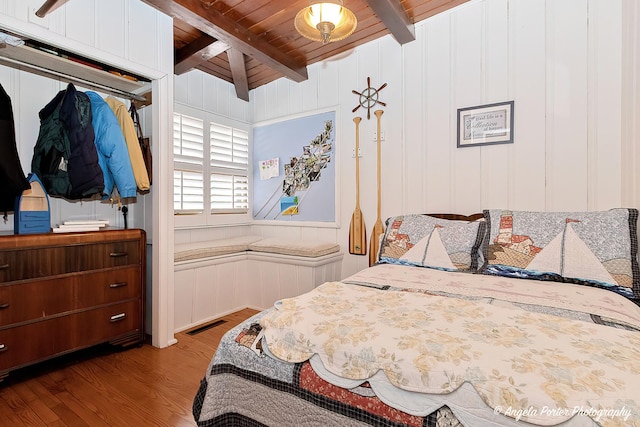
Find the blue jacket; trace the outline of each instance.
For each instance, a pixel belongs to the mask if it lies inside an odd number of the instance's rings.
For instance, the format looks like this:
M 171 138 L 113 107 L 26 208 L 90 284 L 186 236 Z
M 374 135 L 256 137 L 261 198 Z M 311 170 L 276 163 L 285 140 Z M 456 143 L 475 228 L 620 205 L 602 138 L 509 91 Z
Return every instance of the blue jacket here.
M 92 122 L 95 133 L 95 142 L 98 153 L 98 162 L 102 169 L 104 176 L 104 184 L 103 199 L 108 198 L 116 185 L 121 198 L 136 197 L 136 184 L 126 142 L 116 117 L 112 110 L 100 95 L 92 91 L 86 91 L 86 95 L 90 98 L 92 114 Z

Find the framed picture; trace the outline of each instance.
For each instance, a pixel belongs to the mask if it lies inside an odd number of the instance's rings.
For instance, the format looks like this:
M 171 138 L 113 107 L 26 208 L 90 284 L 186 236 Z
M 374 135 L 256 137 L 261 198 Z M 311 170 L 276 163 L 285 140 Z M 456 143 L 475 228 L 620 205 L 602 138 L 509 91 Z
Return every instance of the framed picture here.
M 464 147 L 484 145 L 513 143 L 514 131 L 514 101 L 483 105 L 458 109 L 457 124 L 457 147 Z
M 337 139 L 336 108 L 316 111 L 255 124 L 253 130 L 253 146 L 252 150 L 253 168 L 253 219 L 268 222 L 305 226 L 337 226 L 337 204 L 336 200 L 337 188 L 336 143 Z

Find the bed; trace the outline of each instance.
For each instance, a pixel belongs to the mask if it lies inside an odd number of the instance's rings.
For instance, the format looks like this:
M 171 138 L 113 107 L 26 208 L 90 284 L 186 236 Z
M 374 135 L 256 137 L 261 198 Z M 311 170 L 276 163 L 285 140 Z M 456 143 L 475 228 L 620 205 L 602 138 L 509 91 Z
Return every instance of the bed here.
M 549 425 L 576 426 L 640 426 L 640 273 L 637 260 L 637 210 L 615 209 L 598 212 L 532 212 L 491 209 L 472 217 L 433 215 L 406 215 L 388 218 L 375 265 L 338 282 L 328 282 L 303 295 L 282 300 L 233 329 L 224 336 L 202 380 L 192 406 L 198 426 L 436 426 L 440 427 Z

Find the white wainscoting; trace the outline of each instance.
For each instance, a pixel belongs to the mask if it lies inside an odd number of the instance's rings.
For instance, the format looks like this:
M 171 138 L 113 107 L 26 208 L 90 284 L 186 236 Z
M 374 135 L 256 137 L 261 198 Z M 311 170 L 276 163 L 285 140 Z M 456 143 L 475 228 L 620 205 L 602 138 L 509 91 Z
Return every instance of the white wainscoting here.
M 281 299 L 296 296 L 309 291 L 324 282 L 339 280 L 342 270 L 343 253 L 335 253 L 316 258 L 310 258 L 248 251 L 235 254 L 219 256 L 208 259 L 175 263 L 175 333 L 186 330 L 246 307 L 262 310 L 273 306 L 275 302 Z

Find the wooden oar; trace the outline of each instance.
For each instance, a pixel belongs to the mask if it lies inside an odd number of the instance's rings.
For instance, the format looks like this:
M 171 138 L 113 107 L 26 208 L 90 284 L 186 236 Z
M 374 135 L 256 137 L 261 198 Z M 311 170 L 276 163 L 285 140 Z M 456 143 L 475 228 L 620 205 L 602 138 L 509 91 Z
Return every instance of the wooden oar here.
M 379 249 L 379 238 L 384 232 L 384 227 L 381 218 L 381 150 L 380 121 L 383 111 L 381 110 L 373 111 L 377 118 L 377 218 L 373 228 L 370 240 L 369 257 L 369 265 L 372 266 L 376 263 Z
M 356 192 L 356 203 L 354 211 L 352 215 L 349 231 L 349 253 L 357 255 L 366 255 L 366 228 L 363 216 L 360 207 L 359 184 L 359 125 L 361 118 L 356 116 L 353 120 L 356 128 L 355 156 Z

